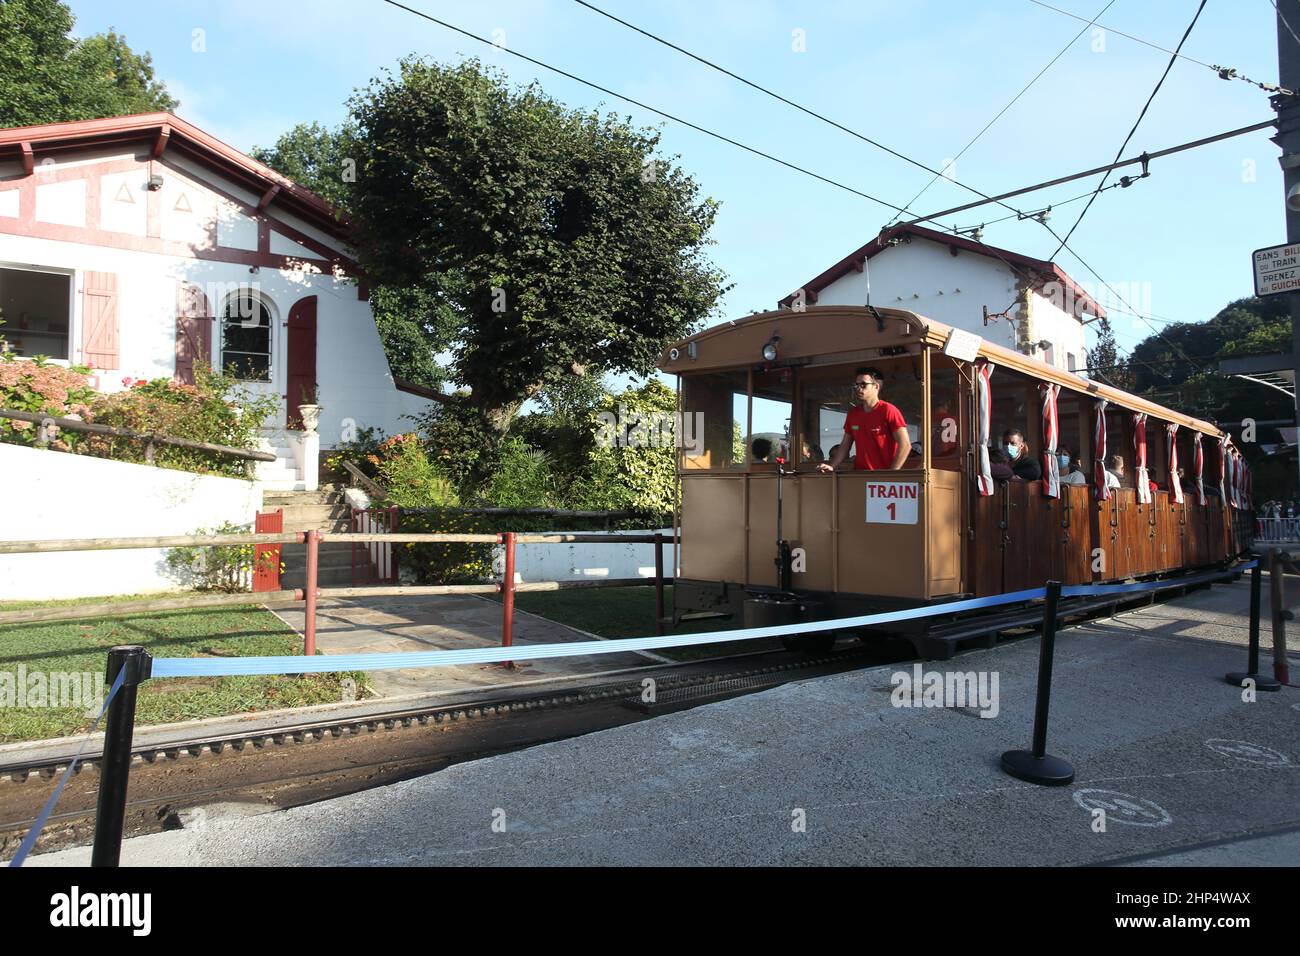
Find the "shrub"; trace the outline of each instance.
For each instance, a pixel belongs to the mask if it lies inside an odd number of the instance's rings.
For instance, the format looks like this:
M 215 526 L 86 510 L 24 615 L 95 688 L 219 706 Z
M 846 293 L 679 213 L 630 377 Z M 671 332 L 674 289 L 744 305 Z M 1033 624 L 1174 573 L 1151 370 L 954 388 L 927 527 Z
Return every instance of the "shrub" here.
M 549 458 L 545 453 L 528 447 L 521 438 L 511 436 L 504 441 L 496 467 L 481 492 L 483 503 L 506 508 L 559 507 L 558 483 Z
M 355 466 L 364 474 L 373 479 L 377 477 L 379 460 L 378 456 L 380 447 L 384 440 L 383 431 L 376 427 L 365 427 L 357 430 L 355 439 L 341 443 L 326 460 L 326 470 L 339 480 L 347 482 L 351 476 L 343 469 L 343 462 L 349 462 Z
M 191 546 L 168 549 L 165 559 L 166 566 L 178 583 L 195 590 L 234 593 L 251 590 L 252 578 L 257 562 L 255 545 Z M 201 528 L 190 533 L 194 535 L 252 534 L 251 526 L 225 522 L 213 530 Z M 273 562 L 275 553 L 272 549 L 263 555 L 263 562 Z
M 454 485 L 430 460 L 415 432 L 394 436 L 381 444 L 372 459 L 376 464 L 377 481 L 388 491 L 390 502 L 406 508 L 425 507 L 451 507 L 460 503 Z
M 278 397 L 251 393 L 231 378 L 196 365 L 194 386 L 162 378 L 147 380 L 124 379 L 127 389 L 97 398 L 92 411 L 97 423 L 143 432 L 149 432 L 199 442 L 245 448 L 255 447 L 260 437 L 258 431 L 263 421 L 278 409 Z M 202 451 L 158 444 L 154 450 L 154 464 L 188 471 L 246 477 L 251 462 Z M 89 435 L 86 443 L 89 453 L 122 461 L 146 461 L 146 444 L 140 440 Z
M 87 420 L 91 418 L 91 403 L 96 394 L 89 384 L 88 376 L 91 370 L 83 366 L 66 367 L 51 363 L 40 357 L 33 359 L 19 359 L 4 351 L 0 356 L 0 407 L 56 417 L 75 415 Z M 0 441 L 29 445 L 35 443 L 38 425 L 11 419 L 0 419 Z M 68 431 L 51 440 L 51 446 L 58 450 L 75 450 L 85 437 Z
M 407 543 L 399 546 L 398 560 L 401 565 L 413 569 L 420 584 L 455 584 L 480 583 L 492 580 L 492 545 L 488 543 Z M 439 508 L 412 514 L 403 513 L 399 531 L 411 533 L 444 533 L 451 534 L 488 533 L 500 530 L 495 516 L 468 515 L 459 510 Z

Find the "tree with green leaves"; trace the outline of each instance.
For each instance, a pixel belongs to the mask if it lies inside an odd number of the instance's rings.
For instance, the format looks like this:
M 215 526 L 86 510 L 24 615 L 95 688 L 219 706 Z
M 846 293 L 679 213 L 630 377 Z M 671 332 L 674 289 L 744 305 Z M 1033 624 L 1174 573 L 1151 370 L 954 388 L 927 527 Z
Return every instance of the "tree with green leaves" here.
M 649 374 L 665 342 L 689 335 L 714 308 L 723 291 L 721 274 L 703 256 L 717 207 L 688 175 L 655 154 L 659 136 L 615 117 L 567 109 L 534 86 L 516 90 L 472 60 L 452 67 L 410 58 L 360 92 L 350 102 L 359 146 L 357 175 L 348 206 L 362 268 L 380 283 L 423 290 L 446 306 L 452 318 L 450 379 L 469 391 L 446 401 L 469 406 L 489 445 L 505 436 L 522 404 L 555 384 L 599 366 L 605 371 Z
M 24 126 L 177 109 L 178 103 L 155 78 L 150 54 L 134 54 L 125 38 L 112 30 L 81 39 L 69 36 L 76 20 L 67 5 L 56 0 L 0 0 L 0 127 Z

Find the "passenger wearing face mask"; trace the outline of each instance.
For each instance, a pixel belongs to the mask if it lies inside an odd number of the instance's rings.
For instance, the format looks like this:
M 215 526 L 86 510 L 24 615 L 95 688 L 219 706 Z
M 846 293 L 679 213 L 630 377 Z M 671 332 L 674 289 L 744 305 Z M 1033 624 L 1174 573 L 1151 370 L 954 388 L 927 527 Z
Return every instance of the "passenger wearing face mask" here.
M 1002 436 L 1003 444 L 1003 449 L 1006 454 L 1013 473 L 1018 477 L 1027 481 L 1038 480 L 1042 478 L 1042 470 L 1041 465 L 1036 459 L 1025 442 L 1023 434 L 1016 428 L 1005 430 Z
M 1073 458 L 1067 448 L 1058 449 L 1058 458 L 1060 473 L 1060 480 L 1062 484 L 1075 485 L 1085 485 L 1089 482 L 1082 470 L 1081 463 L 1078 458 Z

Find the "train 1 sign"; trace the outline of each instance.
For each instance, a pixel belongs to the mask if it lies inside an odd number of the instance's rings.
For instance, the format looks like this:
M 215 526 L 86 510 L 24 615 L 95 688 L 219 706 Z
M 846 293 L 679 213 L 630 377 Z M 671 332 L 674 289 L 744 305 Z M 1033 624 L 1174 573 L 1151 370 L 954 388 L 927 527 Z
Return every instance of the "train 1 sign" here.
M 1283 245 L 1255 250 L 1252 256 L 1254 267 L 1255 295 L 1259 297 L 1295 291 L 1300 291 L 1300 243 Z
M 885 481 L 868 480 L 866 484 L 866 523 L 918 524 L 919 483 L 915 482 Z

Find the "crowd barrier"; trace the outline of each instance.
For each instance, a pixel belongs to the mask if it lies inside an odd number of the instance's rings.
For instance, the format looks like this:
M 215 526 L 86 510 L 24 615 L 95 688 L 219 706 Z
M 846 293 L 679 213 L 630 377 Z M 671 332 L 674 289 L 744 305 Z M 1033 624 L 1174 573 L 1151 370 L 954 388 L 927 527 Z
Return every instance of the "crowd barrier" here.
M 107 677 L 112 686 L 99 718 L 108 713 L 101 768 L 92 866 L 115 866 L 119 863 L 132 746 L 136 696 L 139 686 L 153 677 L 204 677 L 434 667 L 560 658 L 701 645 L 865 627 L 1044 599 L 1039 670 L 1032 749 L 1003 753 L 1003 771 L 1017 778 L 1049 786 L 1072 782 L 1075 771 L 1067 762 L 1046 753 L 1046 735 L 1054 641 L 1061 597 L 1131 594 L 1178 588 L 1237 576 L 1247 570 L 1252 570 L 1249 668 L 1245 674 L 1227 674 L 1229 683 L 1264 680 L 1257 674 L 1260 592 L 1258 559 L 1232 568 L 1183 578 L 1129 584 L 1064 586 L 1053 580 L 1046 587 L 895 611 L 803 623 L 683 635 L 662 635 L 588 642 L 406 653 L 346 654 L 307 658 L 292 656 L 237 658 L 152 658 L 142 646 L 115 647 L 109 653 Z M 10 865 L 22 865 L 86 747 L 81 747 Z M 1277 550 L 1273 551 L 1272 568 L 1280 570 Z

